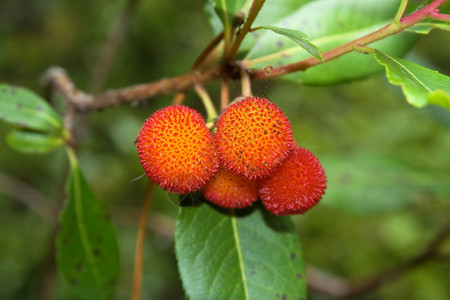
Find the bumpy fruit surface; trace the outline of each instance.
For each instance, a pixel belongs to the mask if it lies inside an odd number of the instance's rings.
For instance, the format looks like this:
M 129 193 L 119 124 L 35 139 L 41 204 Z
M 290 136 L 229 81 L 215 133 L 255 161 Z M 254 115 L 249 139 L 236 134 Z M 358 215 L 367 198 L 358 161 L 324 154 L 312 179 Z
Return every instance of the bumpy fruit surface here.
M 324 170 L 318 159 L 309 151 L 296 145 L 289 157 L 279 166 L 271 177 L 260 181 L 259 195 L 263 203 L 270 212 L 277 215 L 288 215 L 304 213 L 318 203 L 322 197 L 326 188 L 326 178 Z
M 274 170 L 277 165 L 287 157 L 292 149 L 293 139 L 291 126 L 286 116 L 275 104 L 264 98 L 253 97 L 249 97 L 229 106 L 219 117 L 216 123 L 217 130 L 214 138 L 221 162 L 226 167 L 230 169 L 235 173 L 246 177 L 250 179 L 258 179 L 269 176 Z
M 243 208 L 249 206 L 258 199 L 258 188 L 257 181 L 250 180 L 245 177 L 233 173 L 228 169 L 221 167 L 215 177 L 208 182 L 206 186 L 201 190 L 206 199 L 222 207 L 231 208 Z
M 188 193 L 202 188 L 218 169 L 218 161 L 212 136 L 206 126 L 203 117 L 196 111 L 183 105 L 177 105 L 164 108 L 156 112 L 147 119 L 140 131 L 136 143 L 141 163 L 147 176 L 164 189 L 174 193 Z

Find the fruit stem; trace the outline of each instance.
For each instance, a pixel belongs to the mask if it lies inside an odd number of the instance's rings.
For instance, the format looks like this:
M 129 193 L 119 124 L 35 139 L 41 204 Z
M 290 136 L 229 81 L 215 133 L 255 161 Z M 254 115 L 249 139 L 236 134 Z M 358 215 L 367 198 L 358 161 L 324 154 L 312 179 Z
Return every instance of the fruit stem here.
M 253 95 L 251 88 L 251 82 L 249 74 L 245 66 L 241 61 L 238 61 L 236 62 L 240 69 L 241 81 L 241 92 L 242 96 L 248 97 Z
M 184 100 L 186 96 L 186 92 L 184 91 L 180 91 L 182 92 L 178 92 L 174 97 L 173 102 L 172 100 L 172 105 L 181 105 Z
M 195 90 L 199 97 L 200 97 L 205 108 L 207 113 L 207 118 L 206 122 L 208 123 L 214 120 L 218 115 L 216 110 L 208 93 L 204 88 L 202 85 L 198 84 L 195 85 Z
M 228 106 L 229 100 L 229 81 L 227 77 L 223 77 L 221 83 L 221 97 L 220 106 L 221 110 L 223 110 Z
M 139 221 L 136 245 L 135 259 L 134 268 L 134 273 L 132 295 L 132 300 L 141 300 L 141 291 L 143 268 L 143 254 L 145 242 L 145 236 L 147 224 L 147 217 L 149 212 L 151 201 L 153 196 L 154 184 L 149 179 L 149 182 L 146 193 Z

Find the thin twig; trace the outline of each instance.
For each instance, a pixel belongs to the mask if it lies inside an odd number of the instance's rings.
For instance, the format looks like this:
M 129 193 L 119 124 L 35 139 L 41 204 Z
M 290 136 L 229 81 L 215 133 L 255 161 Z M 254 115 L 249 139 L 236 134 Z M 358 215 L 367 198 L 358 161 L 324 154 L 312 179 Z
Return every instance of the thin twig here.
M 147 190 L 139 221 L 138 233 L 137 237 L 135 257 L 134 272 L 132 295 L 131 300 L 141 300 L 141 291 L 143 268 L 143 263 L 144 261 L 143 256 L 145 241 L 145 235 L 147 227 L 147 219 L 153 194 L 154 185 L 150 180 L 149 182 Z
M 444 257 L 439 251 L 440 246 L 450 237 L 450 222 L 448 222 L 428 245 L 423 252 L 400 264 L 372 276 L 367 279 L 356 282 L 352 282 L 327 273 L 315 267 L 308 267 L 308 285 L 310 288 L 334 298 L 352 298 L 360 296 L 382 285 L 393 281 L 412 269 L 420 266 L 433 259 L 440 259 Z
M 128 0 L 124 9 L 112 27 L 108 37 L 102 48 L 101 52 L 94 68 L 89 90 L 91 93 L 96 94 L 101 90 L 108 77 L 113 61 L 117 53 L 119 48 L 123 41 L 128 30 L 129 24 L 138 4 L 139 0 Z
M 225 58 L 224 56 L 224 61 L 228 63 L 235 59 L 241 44 L 246 35 L 250 32 L 251 26 L 259 13 L 265 2 L 265 0 L 253 0 L 252 6 L 250 8 L 249 13 L 242 27 L 238 32 L 231 46 L 230 51 L 227 52 Z
M 0 173 L 0 192 L 11 197 L 12 198 L 17 200 L 23 204 L 32 211 L 50 223 L 52 221 L 55 209 L 54 205 L 50 202 L 48 200 L 42 193 L 31 186 L 17 179 L 5 174 Z

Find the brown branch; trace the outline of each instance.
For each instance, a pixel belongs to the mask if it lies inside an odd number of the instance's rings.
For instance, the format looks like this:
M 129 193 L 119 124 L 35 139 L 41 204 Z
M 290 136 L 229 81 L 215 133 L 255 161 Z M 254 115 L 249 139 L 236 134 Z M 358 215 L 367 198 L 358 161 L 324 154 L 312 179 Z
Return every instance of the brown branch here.
M 197 84 L 206 82 L 218 78 L 222 76 L 222 67 L 218 66 L 213 68 L 205 70 L 197 70 L 177 77 L 169 78 L 165 78 L 155 82 L 135 85 L 117 90 L 110 90 L 97 96 L 87 94 L 77 89 L 68 76 L 64 69 L 57 67 L 52 67 L 45 72 L 42 81 L 45 86 L 53 86 L 54 89 L 59 92 L 79 111 L 83 112 L 100 110 L 113 106 L 129 103 L 138 103 L 157 96 L 184 91 Z
M 205 70 L 196 70 L 181 76 L 170 78 L 165 78 L 155 82 L 135 85 L 120 89 L 107 91 L 97 96 L 91 95 L 77 89 L 67 74 L 65 70 L 59 67 L 52 67 L 47 70 L 43 76 L 41 82 L 48 88 L 49 86 L 63 95 L 67 100 L 69 104 L 69 112 L 72 106 L 78 111 L 87 112 L 100 110 L 123 104 L 136 104 L 158 96 L 173 93 L 179 93 L 176 98 L 180 103 L 184 96 L 183 92 L 196 85 L 216 79 L 222 76 L 222 67 L 218 66 L 213 68 Z M 66 127 L 71 128 L 70 122 L 66 122 Z M 73 117 L 73 114 L 68 115 Z
M 312 289 L 329 296 L 333 298 L 355 298 L 376 288 L 382 285 L 393 281 L 412 269 L 420 266 L 433 259 L 445 259 L 447 256 L 439 254 L 439 248 L 446 240 L 450 235 L 450 221 L 444 227 L 428 245 L 423 252 L 411 259 L 362 281 L 356 282 L 352 282 L 327 273 L 313 266 L 308 266 L 308 286 Z

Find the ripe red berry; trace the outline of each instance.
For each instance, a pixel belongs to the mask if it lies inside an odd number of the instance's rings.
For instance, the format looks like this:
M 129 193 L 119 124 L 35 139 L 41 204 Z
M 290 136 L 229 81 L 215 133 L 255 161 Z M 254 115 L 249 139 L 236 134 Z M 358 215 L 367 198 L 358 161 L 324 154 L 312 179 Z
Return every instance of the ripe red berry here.
M 286 116 L 275 104 L 264 98 L 252 97 L 248 97 L 229 106 L 219 117 L 216 124 L 217 130 L 214 137 L 218 153 L 222 164 L 233 171 L 234 173 L 242 175 L 250 179 L 258 179 L 269 176 L 276 166 L 288 156 L 292 148 L 293 140 L 291 126 Z
M 229 208 L 243 208 L 251 205 L 258 197 L 258 188 L 257 181 L 250 180 L 240 175 L 235 174 L 225 168 L 221 167 L 213 179 L 210 180 L 202 190 L 202 192 L 206 199 L 222 207 Z
M 164 189 L 174 193 L 188 193 L 202 188 L 218 169 L 218 160 L 214 146 L 213 139 L 201 115 L 196 111 L 185 106 L 178 105 L 164 108 L 156 112 L 147 119 L 140 131 L 136 143 L 141 163 L 147 176 Z
M 260 197 L 263 203 L 270 212 L 277 215 L 288 215 L 304 213 L 318 203 L 322 197 L 326 188 L 326 178 L 324 170 L 318 159 L 309 150 L 296 146 L 289 157 L 279 166 L 271 177 L 261 180 L 259 191 Z

